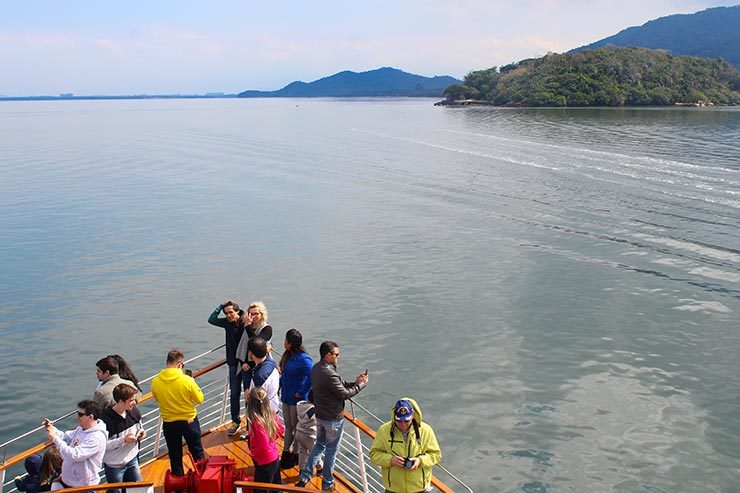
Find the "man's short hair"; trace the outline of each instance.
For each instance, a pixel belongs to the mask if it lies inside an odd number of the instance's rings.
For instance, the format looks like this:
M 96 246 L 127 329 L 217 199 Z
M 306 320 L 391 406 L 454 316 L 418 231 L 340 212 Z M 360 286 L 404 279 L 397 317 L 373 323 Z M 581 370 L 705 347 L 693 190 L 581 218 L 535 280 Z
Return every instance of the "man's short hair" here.
M 100 408 L 96 402 L 92 400 L 82 400 L 77 405 L 78 409 L 84 409 L 85 414 L 93 416 L 96 421 L 100 416 Z
M 96 366 L 104 373 L 107 371 L 111 375 L 118 374 L 119 368 L 117 360 L 111 356 L 107 356 L 97 361 Z
M 137 389 L 125 383 L 122 383 L 115 386 L 112 393 L 113 398 L 115 402 L 126 401 L 137 394 Z
M 252 353 L 256 358 L 264 358 L 267 354 L 267 344 L 265 340 L 258 336 L 249 339 L 247 347 L 248 351 Z
M 320 353 L 320 358 L 323 359 L 327 354 L 331 353 L 334 349 L 339 347 L 337 343 L 333 341 L 328 340 L 321 343 L 319 351 Z
M 232 307 L 234 311 L 238 313 L 240 310 L 240 306 L 235 302 L 230 300 L 223 304 L 222 310 L 230 306 Z
M 178 349 L 174 348 L 168 352 L 166 362 L 168 365 L 176 363 L 184 360 L 184 354 Z

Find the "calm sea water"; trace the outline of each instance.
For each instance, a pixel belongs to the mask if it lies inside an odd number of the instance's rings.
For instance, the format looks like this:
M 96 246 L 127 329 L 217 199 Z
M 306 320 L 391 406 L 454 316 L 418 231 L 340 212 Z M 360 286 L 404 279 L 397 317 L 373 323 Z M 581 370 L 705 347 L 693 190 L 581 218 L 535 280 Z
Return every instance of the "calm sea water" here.
M 112 351 L 126 356 L 141 378 L 158 370 L 169 347 L 179 346 L 192 355 L 222 343 L 222 332 L 204 322 L 215 305 L 228 298 L 266 301 L 278 334 L 293 326 L 301 328 L 314 358 L 321 340 L 332 338 L 342 346 L 341 372 L 350 378 L 369 367 L 372 383 L 357 399 L 383 417 L 394 400 L 406 394 L 418 399 L 442 444 L 445 464 L 477 491 L 731 492 L 740 488 L 740 115 L 738 110 L 648 109 L 441 109 L 426 100 L 185 100 L 1 103 L 0 108 L 0 443 L 38 424 L 41 417 L 66 411 L 95 387 L 94 361 Z

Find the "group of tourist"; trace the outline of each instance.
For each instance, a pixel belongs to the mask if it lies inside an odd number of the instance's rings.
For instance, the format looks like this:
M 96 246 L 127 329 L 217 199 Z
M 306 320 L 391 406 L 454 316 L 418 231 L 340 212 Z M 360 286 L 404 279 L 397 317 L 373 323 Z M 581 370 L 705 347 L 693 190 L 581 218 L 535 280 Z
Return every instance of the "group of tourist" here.
M 298 465 L 301 471 L 296 487 L 305 487 L 316 472 L 322 476 L 322 491 L 335 491 L 333 472 L 335 460 L 343 432 L 345 401 L 358 394 L 369 383 L 369 373 L 367 369 L 352 381 L 343 380 L 336 369 L 341 350 L 335 341 L 323 341 L 319 348 L 319 361 L 314 364 L 303 345 L 303 337 L 298 329 L 292 328 L 286 332 L 282 357 L 276 365 L 270 354 L 273 329 L 267 323 L 268 314 L 264 302 L 252 302 L 244 312 L 234 300 L 227 300 L 215 308 L 207 322 L 225 329 L 226 360 L 229 367 L 231 414 L 232 423 L 226 433 L 236 436 L 241 426 L 239 401 L 241 392 L 245 391 L 247 436 L 251 455 L 255 466 L 254 481 L 281 484 L 280 470 Z M 391 412 L 391 420 L 380 427 L 370 450 L 370 461 L 381 468 L 384 485 L 388 493 L 417 493 L 427 491 L 431 488 L 432 467 L 441 460 L 441 452 L 432 428 L 422 421 L 421 409 L 413 398 L 403 398 L 396 402 Z M 279 458 L 277 439 L 283 435 L 283 453 Z
M 294 328 L 288 329 L 283 343 L 284 351 L 278 363 L 271 357 L 273 328 L 267 324 L 268 314 L 264 303 L 255 300 L 243 311 L 235 301 L 227 300 L 215 308 L 208 319 L 209 324 L 224 328 L 230 392 L 231 424 L 226 432 L 231 436 L 237 435 L 242 427 L 240 400 L 243 391 L 246 405 L 244 434 L 254 466 L 254 482 L 281 484 L 281 470 L 299 466 L 300 474 L 296 487 L 305 487 L 315 474 L 322 475 L 322 491 L 335 491 L 333 472 L 335 460 L 343 432 L 345 401 L 361 392 L 369 382 L 368 369 L 351 381 L 344 381 L 336 370 L 341 348 L 334 341 L 323 341 L 319 348 L 319 361 L 315 363 L 304 348 L 302 333 Z M 99 484 L 98 473 L 103 466 L 108 483 L 141 481 L 138 461 L 139 443 L 146 436 L 136 404 L 140 393 L 138 381 L 122 356 L 110 355 L 96 362 L 99 384 L 91 400 L 80 401 L 77 406 L 78 427 L 62 434 L 48 418 L 43 425 L 52 444 L 44 456 L 26 460 L 27 476 L 16 481 L 19 490 L 31 492 Z M 370 450 L 370 461 L 381 468 L 385 488 L 388 493 L 424 492 L 430 489 L 432 468 L 442 457 L 433 431 L 422 419 L 421 409 L 412 398 L 397 400 L 391 412 L 391 420 L 380 427 Z M 184 354 L 176 348 L 167 353 L 165 368 L 151 381 L 151 392 L 159 406 L 172 475 L 184 476 L 182 443 L 184 438 L 195 461 L 205 459 L 196 407 L 205 397 L 194 379 L 183 371 Z M 281 456 L 277 441 L 283 436 L 283 451 Z

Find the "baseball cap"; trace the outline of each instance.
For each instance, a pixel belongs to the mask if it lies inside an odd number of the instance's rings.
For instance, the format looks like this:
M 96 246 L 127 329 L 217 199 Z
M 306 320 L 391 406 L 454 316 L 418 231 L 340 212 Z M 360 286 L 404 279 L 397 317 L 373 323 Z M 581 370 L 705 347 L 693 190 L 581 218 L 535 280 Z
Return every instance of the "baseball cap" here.
M 394 409 L 394 416 L 396 420 L 403 421 L 411 421 L 413 418 L 414 412 L 412 404 L 407 400 L 400 400 L 396 402 Z

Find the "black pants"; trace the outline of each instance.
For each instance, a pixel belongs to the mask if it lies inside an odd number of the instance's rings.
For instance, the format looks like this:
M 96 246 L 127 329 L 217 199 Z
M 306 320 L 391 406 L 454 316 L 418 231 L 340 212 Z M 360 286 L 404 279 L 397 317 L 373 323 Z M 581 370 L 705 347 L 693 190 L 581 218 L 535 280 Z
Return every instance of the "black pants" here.
M 270 483 L 275 484 L 282 484 L 281 475 L 279 464 L 281 463 L 279 458 L 272 462 L 264 465 L 255 465 L 254 482 Z M 254 489 L 252 493 L 267 493 L 267 490 Z
M 205 457 L 204 451 L 201 442 L 201 431 L 199 423 L 197 416 L 192 422 L 182 421 L 163 422 L 163 433 L 167 444 L 171 470 L 173 475 L 184 476 L 182 456 L 183 456 L 182 443 L 182 439 L 184 438 L 193 457 L 196 461 Z

